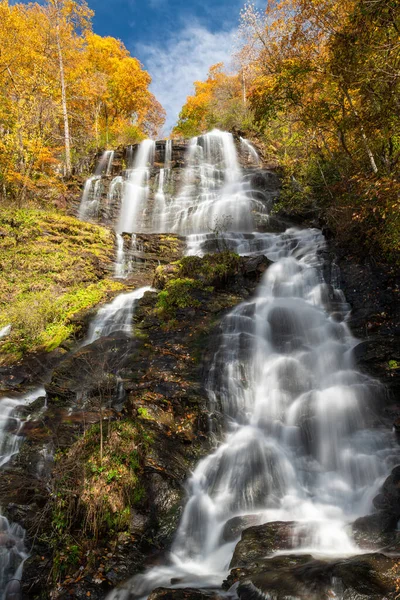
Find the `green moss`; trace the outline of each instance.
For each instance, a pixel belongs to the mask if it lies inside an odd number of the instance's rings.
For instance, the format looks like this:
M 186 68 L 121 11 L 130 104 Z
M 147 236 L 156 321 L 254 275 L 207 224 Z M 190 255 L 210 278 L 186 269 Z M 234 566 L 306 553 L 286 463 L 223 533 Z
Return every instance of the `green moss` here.
M 155 275 L 155 284 L 161 290 L 158 295 L 157 306 L 158 311 L 165 315 L 170 319 L 175 317 L 177 309 L 198 307 L 201 303 L 198 297 L 199 292 L 206 295 L 212 293 L 215 287 L 221 287 L 230 278 L 234 277 L 240 272 L 241 260 L 237 254 L 229 251 L 224 251 L 202 257 L 194 256 L 185 257 L 171 265 L 157 267 Z
M 200 302 L 193 297 L 193 291 L 202 287 L 193 279 L 185 277 L 187 278 L 182 278 L 172 279 L 166 283 L 165 289 L 158 294 L 157 308 L 164 312 L 171 313 L 175 312 L 176 309 L 199 306 Z
M 114 254 L 114 237 L 112 232 L 105 228 L 83 222 L 59 213 L 34 210 L 0 210 L 0 234 L 2 241 L 0 252 L 0 327 L 12 324 L 11 334 L 0 342 L 1 358 L 0 363 L 8 363 L 20 358 L 26 353 L 39 350 L 51 351 L 76 333 L 78 326 L 74 321 L 75 316 L 80 312 L 93 306 L 107 298 L 108 294 L 124 289 L 121 284 L 106 277 Z
M 139 407 L 137 411 L 139 417 L 143 419 L 150 420 L 152 420 L 152 418 L 148 411 L 145 407 Z

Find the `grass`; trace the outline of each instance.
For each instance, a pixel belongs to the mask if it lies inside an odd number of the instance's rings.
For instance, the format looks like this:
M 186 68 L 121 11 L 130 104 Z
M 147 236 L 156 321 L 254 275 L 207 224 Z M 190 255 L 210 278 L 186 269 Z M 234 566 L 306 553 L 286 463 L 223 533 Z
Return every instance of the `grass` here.
M 102 454 L 100 448 L 100 424 L 94 425 L 81 437 L 74 442 L 67 451 L 56 454 L 56 458 L 51 519 L 53 532 L 51 543 L 54 551 L 53 576 L 57 581 L 76 568 L 76 560 L 83 557 L 84 549 L 92 548 L 101 539 L 105 543 L 110 540 L 119 532 L 129 532 L 130 522 L 135 509 L 146 501 L 146 492 L 142 482 L 142 454 L 148 446 L 147 434 L 141 425 L 130 419 L 104 424 Z
M 11 324 L 11 334 L 0 341 L 0 364 L 7 364 L 19 359 L 29 352 L 53 350 L 69 337 L 76 333 L 77 325 L 74 321 L 76 315 L 106 299 L 109 293 L 123 289 L 122 285 L 108 277 L 114 254 L 114 237 L 111 231 L 103 227 L 85 223 L 57 212 L 24 209 L 18 210 L 2 209 L 0 213 L 0 235 L 2 239 L 0 251 L 0 329 Z

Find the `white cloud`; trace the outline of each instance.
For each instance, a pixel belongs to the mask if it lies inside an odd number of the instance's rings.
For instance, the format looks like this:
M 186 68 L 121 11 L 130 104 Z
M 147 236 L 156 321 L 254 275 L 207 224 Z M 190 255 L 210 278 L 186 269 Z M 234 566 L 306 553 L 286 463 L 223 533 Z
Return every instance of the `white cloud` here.
M 193 82 L 197 80 L 204 80 L 211 65 L 223 61 L 228 68 L 231 58 L 234 41 L 235 30 L 227 31 L 211 32 L 203 26 L 195 23 L 188 24 L 182 29 L 155 44 L 149 45 L 140 43 L 136 45 L 134 54 L 139 57 L 152 77 L 152 91 L 163 106 L 167 112 L 166 130 L 170 129 L 175 123 L 187 96 L 193 92 Z

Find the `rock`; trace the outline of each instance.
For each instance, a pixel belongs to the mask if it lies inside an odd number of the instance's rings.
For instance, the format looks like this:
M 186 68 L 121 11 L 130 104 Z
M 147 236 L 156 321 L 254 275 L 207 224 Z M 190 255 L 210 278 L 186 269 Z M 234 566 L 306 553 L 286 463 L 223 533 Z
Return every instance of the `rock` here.
M 4 593 L 4 600 L 20 600 L 22 597 L 22 593 L 21 584 L 19 580 L 14 579 L 9 582 Z
M 293 548 L 292 540 L 293 534 L 294 522 L 273 522 L 248 528 L 243 531 L 241 539 L 236 547 L 230 564 L 230 568 L 245 567 L 252 565 L 260 559 L 281 550 L 289 550 Z
M 338 595 L 349 600 L 355 600 L 361 597 L 373 600 L 394 599 L 396 592 L 396 581 L 398 581 L 397 561 L 396 557 L 387 557 L 382 554 L 371 554 L 332 561 L 315 560 L 308 555 L 302 556 L 287 557 L 283 556 L 262 560 L 262 567 L 252 568 L 241 578 L 237 590 L 237 594 L 241 600 L 263 600 L 267 597 L 272 597 L 278 600 L 283 600 L 289 597 L 294 597 L 299 600 L 327 600 Z M 292 565 L 288 562 L 292 557 Z
M 214 591 L 204 590 L 192 588 L 172 589 L 164 588 L 161 587 L 156 589 L 152 592 L 148 598 L 148 600 L 212 600 L 216 599 L 220 597 Z
M 225 543 L 232 542 L 239 537 L 240 534 L 246 529 L 250 527 L 258 525 L 261 519 L 256 515 L 246 515 L 242 516 L 235 517 L 229 520 L 225 525 L 221 535 L 221 540 Z
M 233 568 L 225 581 L 224 581 L 222 586 L 224 590 L 228 590 L 235 584 L 241 581 L 245 581 L 252 576 L 258 574 L 273 572 L 273 573 L 281 569 L 287 569 L 304 564 L 313 560 L 312 555 L 301 555 L 292 554 L 288 555 L 281 555 L 270 558 L 264 558 L 260 555 L 255 563 L 244 568 Z
M 80 396 L 95 393 L 102 388 L 102 396 L 107 397 L 115 393 L 116 380 L 110 379 L 110 375 L 115 374 L 129 361 L 137 345 L 136 341 L 122 332 L 118 332 L 107 337 L 101 338 L 89 345 L 85 346 L 70 354 L 54 369 L 51 380 L 45 387 L 49 398 L 49 404 L 56 403 L 58 405 L 73 402 Z
M 387 535 L 394 531 L 396 527 L 398 519 L 391 514 L 384 511 L 379 511 L 379 512 L 369 515 L 364 516 L 359 518 L 353 523 L 352 528 L 354 538 L 361 547 L 380 547 L 387 544 Z
M 400 516 L 400 466 L 396 466 L 393 470 L 382 486 L 380 493 L 374 498 L 373 503 L 378 512 L 359 518 L 353 524 L 353 535 L 358 544 L 362 547 L 379 548 L 393 544 L 395 533 Z

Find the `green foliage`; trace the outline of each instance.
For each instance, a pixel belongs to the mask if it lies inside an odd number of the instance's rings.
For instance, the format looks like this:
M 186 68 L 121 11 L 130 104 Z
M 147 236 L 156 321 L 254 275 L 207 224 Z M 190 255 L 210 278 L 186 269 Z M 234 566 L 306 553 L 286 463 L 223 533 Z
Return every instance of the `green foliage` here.
M 396 369 L 400 367 L 399 362 L 395 360 L 389 360 L 388 363 L 389 369 Z
M 142 457 L 152 440 L 151 436 L 145 431 L 141 425 L 130 419 L 109 423 L 107 427 L 100 428 L 99 424 L 94 425 L 67 450 L 56 455 L 53 502 L 51 519 L 54 534 L 49 542 L 54 550 L 54 559 L 53 574 L 55 580 L 67 575 L 76 565 L 81 555 L 81 548 L 87 548 L 91 540 L 95 544 L 101 535 L 103 540 L 110 539 L 118 532 L 129 531 L 132 512 L 146 500 L 146 488 L 141 480 L 142 472 Z M 101 445 L 101 428 L 103 432 L 103 444 Z

